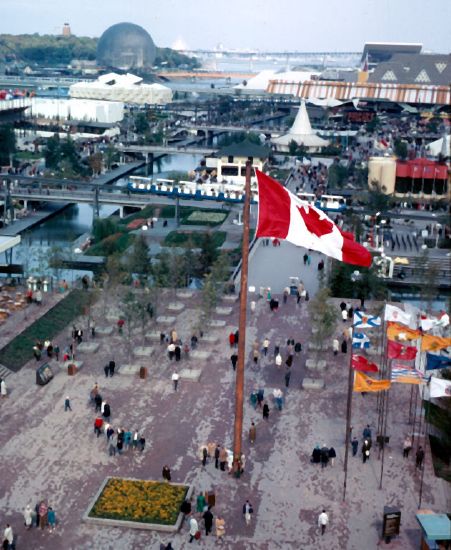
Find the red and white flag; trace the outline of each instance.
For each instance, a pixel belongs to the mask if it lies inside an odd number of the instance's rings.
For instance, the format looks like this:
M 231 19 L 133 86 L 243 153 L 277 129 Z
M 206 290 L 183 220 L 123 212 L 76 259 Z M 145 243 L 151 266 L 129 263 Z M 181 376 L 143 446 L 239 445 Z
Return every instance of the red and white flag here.
M 372 259 L 370 252 L 364 247 L 354 241 L 352 234 L 341 231 L 324 212 L 300 199 L 286 189 L 278 182 L 256 169 L 259 193 L 259 199 L 258 220 L 256 237 L 272 237 L 286 240 L 296 245 L 321 252 L 336 259 L 350 264 L 368 267 L 371 265 Z

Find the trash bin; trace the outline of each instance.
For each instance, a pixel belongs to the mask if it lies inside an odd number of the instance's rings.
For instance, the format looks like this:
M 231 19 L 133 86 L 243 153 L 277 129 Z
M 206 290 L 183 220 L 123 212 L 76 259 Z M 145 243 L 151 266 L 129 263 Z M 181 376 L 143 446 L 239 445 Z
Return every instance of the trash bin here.
M 54 376 L 50 366 L 46 363 L 42 365 L 36 370 L 36 384 L 41 385 L 46 385 Z
M 71 363 L 71 364 L 68 365 L 68 374 L 69 376 L 73 376 L 75 375 L 77 370 L 76 365 Z
M 205 494 L 205 499 L 207 503 L 208 506 L 215 506 L 215 492 L 213 491 L 206 491 Z
M 147 377 L 147 368 L 142 366 L 140 368 L 139 375 L 140 379 L 146 379 Z

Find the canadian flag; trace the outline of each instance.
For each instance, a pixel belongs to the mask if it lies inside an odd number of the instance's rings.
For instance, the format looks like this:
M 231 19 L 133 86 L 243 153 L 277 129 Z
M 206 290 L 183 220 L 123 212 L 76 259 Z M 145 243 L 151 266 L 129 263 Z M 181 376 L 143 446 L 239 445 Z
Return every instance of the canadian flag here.
M 352 234 L 341 231 L 327 216 L 324 212 L 302 200 L 291 193 L 275 180 L 261 172 L 256 170 L 258 184 L 259 200 L 258 219 L 256 236 L 284 239 L 296 245 L 321 252 L 338 260 L 351 264 L 368 267 L 371 265 L 372 259 L 370 252 L 361 245 L 354 241 Z

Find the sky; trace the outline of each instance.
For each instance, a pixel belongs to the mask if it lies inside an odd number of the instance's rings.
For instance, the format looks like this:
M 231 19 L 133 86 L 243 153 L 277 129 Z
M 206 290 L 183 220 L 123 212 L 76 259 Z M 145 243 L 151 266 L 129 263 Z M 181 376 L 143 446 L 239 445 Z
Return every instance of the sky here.
M 149 32 L 157 46 L 171 46 L 182 43 L 190 49 L 212 49 L 221 44 L 226 49 L 254 49 L 264 51 L 361 51 L 365 41 L 419 42 L 424 44 L 424 50 L 445 53 L 451 53 L 451 0 L 0 0 L 0 33 L 21 34 L 60 34 L 64 22 L 69 22 L 73 34 L 98 37 L 112 24 L 127 21 L 141 25 Z

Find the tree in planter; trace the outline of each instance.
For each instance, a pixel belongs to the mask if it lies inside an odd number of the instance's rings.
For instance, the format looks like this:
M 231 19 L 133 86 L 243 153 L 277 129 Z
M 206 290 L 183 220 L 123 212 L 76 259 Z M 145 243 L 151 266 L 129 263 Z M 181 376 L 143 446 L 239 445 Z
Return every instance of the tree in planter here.
M 218 301 L 217 289 L 212 277 L 211 273 L 204 276 L 204 285 L 202 290 L 201 305 L 201 311 L 198 320 L 198 327 L 199 333 L 203 333 L 206 329 L 212 319 L 213 313 Z
M 437 296 L 439 287 L 438 280 L 439 271 L 436 265 L 430 263 L 429 251 L 426 247 L 422 252 L 418 260 L 418 268 L 417 275 L 420 281 L 427 281 L 428 285 L 419 285 L 418 288 L 420 295 L 422 304 L 426 311 L 430 311 L 432 307 L 432 303 Z
M 127 347 L 130 355 L 132 352 L 132 338 L 135 332 L 142 322 L 142 318 L 146 313 L 141 302 L 137 300 L 136 296 L 129 288 L 122 297 L 120 301 L 121 317 L 125 322 L 125 332 L 127 340 Z
M 109 144 L 104 152 L 104 160 L 107 170 L 111 170 L 113 163 L 117 162 L 119 158 L 119 154 L 114 146 L 115 145 Z
M 211 267 L 211 276 L 212 280 L 216 287 L 218 296 L 224 293 L 224 285 L 230 274 L 230 259 L 227 253 L 221 253 Z
M 4 126 L 0 126 L 0 165 L 10 165 L 12 156 L 16 150 L 16 141 L 13 127 L 9 125 Z
M 88 164 L 91 169 L 93 175 L 96 175 L 101 174 L 103 166 L 103 157 L 102 153 L 98 152 L 89 156 L 87 160 Z
M 184 265 L 185 281 L 184 286 L 188 286 L 193 276 L 199 277 L 200 273 L 199 254 L 194 252 L 194 245 L 192 239 L 190 238 L 187 243 L 185 249 L 182 260 Z
M 218 257 L 218 251 L 215 245 L 212 233 L 209 231 L 203 234 L 201 245 L 201 249 L 199 258 L 200 270 L 202 275 L 207 274 L 210 270 L 211 266 Z
M 148 245 L 145 238 L 141 233 L 135 240 L 130 254 L 128 260 L 128 267 L 131 274 L 137 274 L 142 284 L 146 281 L 151 271 L 150 254 Z
M 370 184 L 370 188 L 366 196 L 366 201 L 369 209 L 375 213 L 379 212 L 383 214 L 388 211 L 390 207 L 391 199 L 389 195 L 385 194 L 386 188 L 380 184 L 377 180 L 373 180 Z
M 337 308 L 330 304 L 328 301 L 330 297 L 330 292 L 328 288 L 324 287 L 319 289 L 315 296 L 311 301 L 309 307 L 310 316 L 314 330 L 312 336 L 312 340 L 317 351 L 322 349 L 326 349 L 325 343 L 330 339 L 334 332 L 337 320 Z
M 105 271 L 103 277 L 103 315 L 105 315 L 108 306 L 116 292 L 118 287 L 124 279 L 125 272 L 121 262 L 121 258 L 120 254 L 114 254 L 106 258 Z

